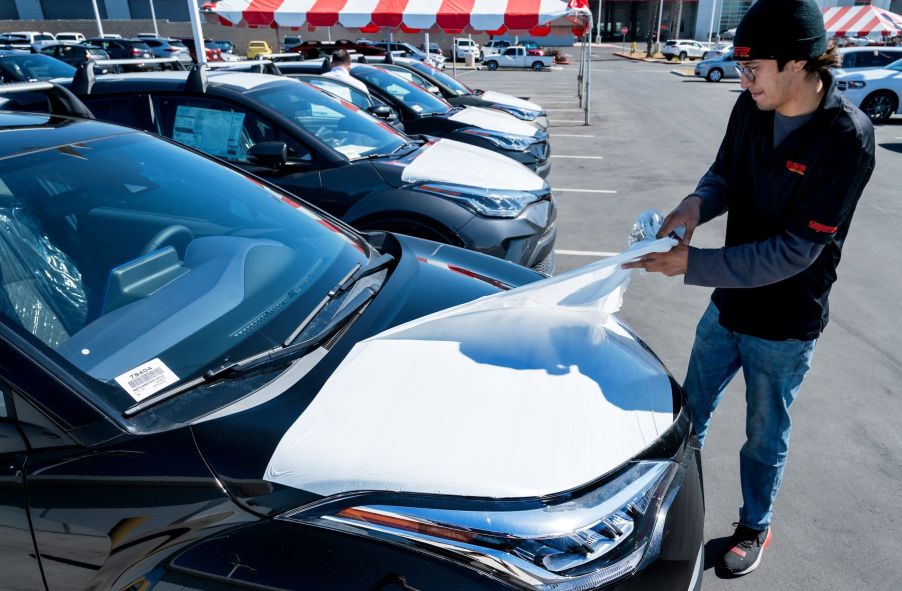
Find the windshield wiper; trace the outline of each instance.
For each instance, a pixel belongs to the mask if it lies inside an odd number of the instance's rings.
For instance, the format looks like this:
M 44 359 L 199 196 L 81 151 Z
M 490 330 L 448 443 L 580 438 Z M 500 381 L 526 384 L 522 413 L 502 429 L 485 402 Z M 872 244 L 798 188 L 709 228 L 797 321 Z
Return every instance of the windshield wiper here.
M 398 152 L 407 147 L 417 148 L 420 147 L 416 144 L 411 142 L 405 142 L 394 149 L 390 152 L 386 153 L 379 153 L 369 154 L 358 159 L 360 160 L 366 160 L 395 156 Z
M 365 308 L 378 292 L 378 288 L 374 286 L 365 287 L 349 302 L 343 306 L 327 324 L 314 336 L 299 342 L 293 342 L 318 313 L 331 301 L 348 290 L 359 280 L 385 268 L 394 260 L 391 255 L 383 254 L 365 266 L 358 265 L 336 285 L 281 345 L 250 356 L 241 360 L 209 370 L 202 375 L 177 386 L 163 391 L 127 409 L 122 415 L 129 417 L 193 388 L 218 382 L 255 371 L 260 371 L 294 359 L 308 353 L 330 337 L 339 329 L 349 324 L 362 314 Z

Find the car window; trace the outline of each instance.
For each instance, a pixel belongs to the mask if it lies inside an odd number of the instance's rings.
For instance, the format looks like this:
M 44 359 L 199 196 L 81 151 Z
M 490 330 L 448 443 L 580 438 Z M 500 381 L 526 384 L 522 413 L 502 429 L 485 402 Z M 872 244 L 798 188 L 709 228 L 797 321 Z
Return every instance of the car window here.
M 273 125 L 239 107 L 212 99 L 200 99 L 180 97 L 158 97 L 154 100 L 158 116 L 158 123 L 161 134 L 175 141 L 214 156 L 239 163 L 249 163 L 248 150 L 257 143 L 279 140 Z
M 357 237 L 286 194 L 203 157 L 146 134 L 117 132 L 108 136 L 0 159 L 0 322 L 65 366 L 105 403 L 121 410 L 135 403 L 140 380 L 129 376 L 148 366 L 172 384 L 191 379 L 230 360 L 240 359 L 283 341 L 337 283 L 366 258 L 366 245 Z
M 516 48 L 509 48 L 504 51 L 502 55 L 509 56 L 511 56 L 516 55 L 517 51 Z
M 428 64 L 418 61 L 410 64 L 410 67 L 436 80 L 440 83 L 449 88 L 459 96 L 473 94 L 473 90 L 461 82 Z
M 352 75 L 372 84 L 404 105 L 419 114 L 437 114 L 446 113 L 451 110 L 451 105 L 445 101 L 431 94 L 411 83 L 382 68 L 370 66 L 361 66 L 352 69 Z
M 147 113 L 149 108 L 146 95 L 142 96 L 104 96 L 90 95 L 81 98 L 97 119 L 139 129 L 144 128 Z
M 58 60 L 42 54 L 6 56 L 0 60 L 0 70 L 8 81 L 44 81 L 56 78 L 72 78 L 75 73 L 75 68 Z
M 322 88 L 362 109 L 366 109 L 372 105 L 370 97 L 359 90 L 323 77 L 311 77 L 305 80 L 318 88 Z
M 878 50 L 876 53 L 876 60 L 881 66 L 889 64 L 895 61 L 900 57 L 899 53 L 882 50 Z

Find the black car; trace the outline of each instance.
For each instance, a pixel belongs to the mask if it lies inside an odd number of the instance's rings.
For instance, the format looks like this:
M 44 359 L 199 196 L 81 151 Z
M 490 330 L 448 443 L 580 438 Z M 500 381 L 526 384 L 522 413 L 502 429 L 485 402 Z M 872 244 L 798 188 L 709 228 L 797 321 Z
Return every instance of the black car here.
M 74 76 L 76 69 L 70 65 L 47 55 L 26 53 L 16 50 L 0 50 L 0 84 L 19 82 L 45 81 L 57 78 L 65 78 Z
M 118 60 L 123 59 L 133 59 L 137 60 L 146 59 L 151 59 L 155 57 L 153 51 L 147 44 L 144 39 L 91 38 L 86 40 L 86 44 L 102 49 L 109 55 L 110 59 Z M 155 70 L 160 68 L 157 65 L 151 64 L 143 64 L 139 62 L 133 65 L 121 65 L 120 68 L 124 71 L 134 71 Z
M 349 83 L 332 77 L 310 74 L 299 74 L 291 77 L 307 83 L 344 100 L 359 108 L 378 116 L 400 132 L 404 132 L 403 126 L 396 112 L 392 108 L 376 97 L 363 91 Z
M 526 168 L 493 153 L 442 139 L 417 139 L 406 136 L 354 106 L 302 82 L 283 77 L 223 71 L 208 73 L 198 67 L 193 73 L 180 72 L 97 77 L 88 90 L 76 82 L 71 86 L 99 119 L 151 131 L 232 162 L 275 183 L 362 230 L 391 230 L 469 248 L 549 273 L 553 271 L 556 230 L 556 208 L 549 185 Z
M 278 481 L 337 467 L 329 452 L 304 470 L 279 473 L 276 459 L 296 425 L 334 404 L 333 381 L 372 336 L 432 312 L 535 281 L 541 275 L 477 253 L 384 232 L 365 237 L 260 179 L 159 138 L 108 124 L 47 115 L 0 112 L 0 359 L 0 532 L 0 563 L 7 588 L 24 589 L 228 590 L 233 589 L 410 589 L 500 591 L 504 589 L 683 589 L 701 582 L 702 501 L 698 459 L 681 391 L 656 359 L 618 323 L 606 336 L 617 372 L 654 377 L 660 388 L 639 395 L 624 381 L 620 404 L 636 409 L 648 395 L 663 403 L 662 431 L 637 453 L 619 447 L 609 434 L 619 427 L 635 431 L 638 414 L 616 425 L 599 417 L 593 446 L 572 446 L 573 433 L 508 433 L 495 427 L 506 408 L 464 409 L 423 389 L 414 405 L 384 405 L 377 416 L 361 413 L 393 393 L 376 380 L 351 395 L 357 399 L 318 423 L 302 440 L 314 443 L 336 431 L 379 425 L 380 417 L 400 417 L 451 454 L 460 449 L 460 467 L 510 458 L 531 466 L 519 476 L 537 482 L 554 467 L 531 463 L 533 455 L 574 459 L 617 450 L 627 460 L 587 482 L 552 495 L 494 498 L 398 489 L 394 474 L 348 470 L 332 484 L 349 492 L 329 495 Z M 417 457 L 421 441 L 387 429 L 377 440 L 349 437 L 347 446 L 361 462 L 378 461 L 367 449 L 391 440 Z M 556 402 L 553 415 L 585 422 L 587 412 Z M 469 426 L 442 419 L 469 411 Z M 483 423 L 489 427 L 467 441 L 458 437 Z M 385 482 L 383 486 L 354 487 L 357 482 Z
M 489 149 L 505 155 L 523 164 L 544 178 L 548 176 L 551 166 L 548 133 L 534 125 L 493 109 L 457 107 L 377 65 L 354 63 L 351 67 L 351 75 L 366 84 L 370 92 L 394 108 L 398 113 L 408 134 L 423 134 L 451 139 Z M 304 73 L 319 73 L 322 69 L 322 62 L 278 63 L 279 70 L 286 76 Z
M 89 61 L 104 60 L 110 59 L 110 56 L 103 50 L 97 47 L 85 44 L 65 43 L 58 43 L 41 46 L 40 53 L 54 58 L 72 66 L 76 67 Z M 109 67 L 100 69 L 102 73 L 119 72 L 119 66 L 111 66 Z

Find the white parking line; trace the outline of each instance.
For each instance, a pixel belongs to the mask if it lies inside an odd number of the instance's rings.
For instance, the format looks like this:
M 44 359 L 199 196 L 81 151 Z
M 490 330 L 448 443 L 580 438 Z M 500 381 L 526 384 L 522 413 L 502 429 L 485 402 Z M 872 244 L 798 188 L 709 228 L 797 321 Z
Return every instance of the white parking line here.
M 545 110 L 548 111 L 569 111 L 578 112 L 583 111 L 583 109 L 577 108 L 564 108 L 550 107 L 546 107 Z
M 574 120 L 554 119 L 549 119 L 549 123 L 570 123 L 583 124 L 585 120 Z
M 580 159 L 585 159 L 600 160 L 604 158 L 600 156 L 593 156 L 571 155 L 558 155 L 552 154 L 550 158 L 557 158 Z
M 614 194 L 618 194 L 616 190 L 587 189 L 582 189 L 564 188 L 555 187 L 551 190 L 554 192 L 566 192 L 589 193 Z
M 590 135 L 570 134 L 554 133 L 551 137 L 552 139 L 556 137 L 561 137 L 582 138 L 594 138 L 596 135 Z
M 599 251 L 586 251 L 570 250 L 556 249 L 555 252 L 557 254 L 564 255 L 581 256 L 604 257 L 609 257 L 614 256 L 620 253 L 615 252 Z

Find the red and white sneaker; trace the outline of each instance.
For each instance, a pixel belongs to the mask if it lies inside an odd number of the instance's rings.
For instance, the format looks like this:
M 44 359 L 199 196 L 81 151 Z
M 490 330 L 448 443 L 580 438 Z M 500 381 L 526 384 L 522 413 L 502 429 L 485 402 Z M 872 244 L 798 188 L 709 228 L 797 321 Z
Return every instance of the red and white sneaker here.
M 772 531 L 770 526 L 763 530 L 754 530 L 738 524 L 730 542 L 730 546 L 723 559 L 723 568 L 735 577 L 750 573 L 760 565 L 764 550 L 772 540 Z

